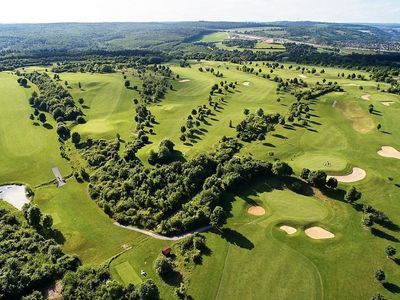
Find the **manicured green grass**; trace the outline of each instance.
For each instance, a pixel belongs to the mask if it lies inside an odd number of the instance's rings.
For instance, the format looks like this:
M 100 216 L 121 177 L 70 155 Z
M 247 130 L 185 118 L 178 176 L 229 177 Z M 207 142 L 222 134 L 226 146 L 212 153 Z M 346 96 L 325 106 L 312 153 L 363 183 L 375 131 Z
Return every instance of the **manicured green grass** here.
M 216 33 L 209 34 L 202 37 L 199 41 L 202 42 L 221 42 L 230 38 L 230 37 L 229 33 L 225 32 L 214 32 Z
M 33 110 L 29 105 L 28 99 L 35 88 L 22 88 L 16 83 L 17 77 L 5 72 L 0 72 L 0 90 L 2 91 L 0 117 L 0 164 L 1 168 L 0 177 L 0 183 L 13 181 L 24 182 L 34 186 L 41 183 L 46 182 L 54 178 L 50 167 L 57 166 L 61 171 L 65 175 L 69 173 L 70 169 L 65 159 L 61 158 L 59 150 L 58 138 L 55 129 L 45 129 L 38 120 L 38 126 L 34 126 L 32 121 L 29 117 Z M 55 128 L 55 123 L 51 121 L 51 117 L 47 115 L 48 122 Z
M 195 270 L 191 278 L 189 291 L 195 298 L 204 299 L 216 298 L 220 299 L 241 298 L 263 299 L 267 293 L 271 298 L 320 299 L 339 299 L 345 294 L 350 298 L 367 298 L 377 291 L 389 295 L 394 295 L 375 283 L 373 276 L 375 269 L 384 268 L 395 284 L 400 284 L 396 279 L 397 265 L 385 258 L 384 249 L 388 243 L 398 244 L 399 232 L 380 227 L 381 236 L 374 236 L 361 226 L 362 213 L 339 201 L 300 196 L 286 190 L 269 192 L 260 190 L 252 199 L 264 205 L 268 211 L 265 217 L 258 218 L 247 216 L 247 203 L 239 198 L 233 205 L 233 215 L 226 226 L 240 233 L 240 240 L 249 240 L 254 246 L 250 249 L 232 244 L 213 233 L 207 234 L 208 242 L 213 254 L 205 259 L 202 265 Z M 400 221 L 395 212 L 400 206 L 395 200 L 400 196 L 400 191 L 393 183 L 400 183 L 397 169 L 400 165 L 400 161 L 379 157 L 376 152 L 382 145 L 390 145 L 400 150 L 400 139 L 395 123 L 400 107 L 400 97 L 378 91 L 374 81 L 359 81 L 337 78 L 337 73 L 344 71 L 346 75 L 352 72 L 335 68 L 325 68 L 325 73 L 317 74 L 306 73 L 303 80 L 313 84 L 325 78 L 337 82 L 345 88 L 345 92 L 328 94 L 310 104 L 312 117 L 309 128 L 294 127 L 291 131 L 280 126 L 262 142 L 245 143 L 241 153 L 268 160 L 279 158 L 290 162 L 298 176 L 303 167 L 314 169 L 320 168 L 332 173 L 346 173 L 353 165 L 366 169 L 367 179 L 351 184 L 339 184 L 344 190 L 355 184 L 363 193 L 362 201 L 386 212 L 397 225 Z M 160 124 L 154 127 L 156 135 L 150 138 L 154 142 L 139 152 L 139 157 L 146 161 L 149 149 L 156 149 L 162 138 L 170 138 L 175 142 L 176 148 L 189 157 L 203 151 L 212 151 L 221 135 L 234 136 L 236 131 L 228 126 L 229 120 L 236 124 L 243 119 L 243 109 L 248 108 L 254 112 L 260 106 L 268 113 L 278 112 L 285 115 L 290 104 L 294 102 L 294 97 L 276 93 L 274 83 L 257 76 L 237 71 L 233 64 L 202 62 L 202 67 L 211 66 L 225 74 L 223 80 L 238 81 L 238 92 L 226 96 L 227 103 L 221 112 L 217 112 L 210 125 L 202 126 L 207 130 L 193 146 L 185 146 L 179 139 L 179 129 L 192 108 L 207 102 L 209 86 L 221 80 L 208 73 L 202 73 L 197 70 L 200 65 L 193 65 L 191 69 L 174 67 L 174 72 L 191 81 L 175 85 L 177 90 L 169 93 L 160 105 L 151 108 Z M 327 241 L 315 241 L 305 236 L 303 228 L 316 222 L 335 233 L 335 239 Z M 275 226 L 284 223 L 295 225 L 301 230 L 289 238 Z M 300 71 L 284 69 L 273 72 L 285 79 L 299 77 Z M 372 102 L 380 114 L 368 114 L 368 106 Z M 384 107 L 379 101 L 395 101 L 391 107 Z M 386 133 L 375 130 L 376 123 L 381 123 Z M 263 73 L 269 72 L 267 67 L 253 65 L 256 69 L 261 68 Z M 363 94 L 370 94 L 370 101 L 360 99 Z M 325 161 L 330 161 L 331 166 L 324 166 Z M 249 86 L 242 85 L 244 81 L 250 82 Z M 353 84 L 364 86 L 362 90 Z M 355 288 L 350 282 L 358 282 Z M 276 102 L 278 95 L 282 101 Z M 393 182 L 387 179 L 393 177 Z
M 211 254 L 203 258 L 202 264 L 184 274 L 188 280 L 189 292 L 195 299 L 346 299 L 368 299 L 377 291 L 391 299 L 397 296 L 375 282 L 373 273 L 380 268 L 385 270 L 388 282 L 399 286 L 398 265 L 385 257 L 384 249 L 389 243 L 399 248 L 400 233 L 396 230 L 375 225 L 378 230 L 375 236 L 361 226 L 362 213 L 337 199 L 318 194 L 308 196 L 297 194 L 273 182 L 262 181 L 237 188 L 237 192 L 227 196 L 226 203 L 233 202 L 225 233 L 216 230 L 205 234 Z M 394 184 L 400 184 L 400 160 L 381 157 L 376 153 L 382 145 L 388 145 L 400 150 L 400 134 L 398 130 L 398 116 L 400 112 L 400 97 L 379 91 L 376 82 L 337 78 L 338 73 L 350 74 L 354 72 L 336 68 L 324 68 L 325 73 L 320 73 L 321 67 L 313 74 L 288 68 L 289 64 L 283 69 L 276 69 L 272 72 L 285 79 L 299 78 L 312 85 L 325 79 L 338 82 L 345 90 L 340 93 L 332 93 L 310 102 L 311 118 L 308 129 L 298 126 L 288 129 L 278 125 L 275 131 L 268 134 L 266 140 L 243 144 L 240 155 L 251 155 L 255 158 L 270 161 L 281 159 L 289 162 L 298 176 L 302 168 L 323 169 L 332 173 L 345 173 L 354 165 L 367 171 L 365 180 L 351 184 L 340 184 L 340 188 L 346 190 L 353 184 L 364 193 L 361 202 L 370 204 L 386 213 L 395 224 L 400 224 L 400 189 Z M 246 107 L 254 112 L 261 107 L 267 113 L 280 113 L 286 116 L 290 105 L 295 101 L 293 95 L 276 93 L 276 83 L 258 76 L 236 70 L 237 64 L 203 61 L 185 69 L 171 63 L 172 71 L 187 82 L 172 81 L 174 90 L 168 92 L 163 102 L 149 107 L 159 124 L 153 126 L 155 134 L 150 136 L 151 143 L 138 152 L 138 157 L 146 164 L 149 151 L 157 148 L 162 139 L 169 138 L 176 144 L 175 148 L 189 158 L 199 153 L 212 151 L 222 136 L 235 136 L 236 130 L 228 125 L 231 120 L 234 127 L 244 118 L 243 111 Z M 64 251 L 79 255 L 85 264 L 100 264 L 129 246 L 133 247 L 113 260 L 110 265 L 112 276 L 123 283 L 137 283 L 145 278 L 138 274 L 143 270 L 158 283 L 163 299 L 172 299 L 174 286 L 164 282 L 155 274 L 153 263 L 162 248 L 173 243 L 156 240 L 114 226 L 111 221 L 87 195 L 86 184 L 79 184 L 71 179 L 63 188 L 47 187 L 36 190 L 35 201 L 44 212 L 54 215 L 55 227 L 65 236 Z M 30 109 L 25 100 L 31 91 L 18 87 L 13 76 L 1 72 L 0 82 L 9 98 L 0 123 L 0 150 L 6 153 L 0 179 L 42 183 L 47 177 L 37 171 L 44 168 L 44 158 L 37 153 L 46 152 L 46 157 L 59 155 L 55 131 L 32 126 L 29 119 Z M 74 128 L 85 137 L 114 138 L 117 132 L 128 141 L 134 128 L 132 98 L 140 98 L 133 91 L 124 89 L 122 74 L 98 75 L 61 73 L 61 79 L 69 82 L 74 98 L 84 97 L 88 123 Z M 203 133 L 190 147 L 179 140 L 181 127 L 193 108 L 207 103 L 210 87 L 221 80 L 238 81 L 236 92 L 223 95 L 226 101 L 206 125 L 202 124 Z M 36 142 L 44 147 L 19 159 L 15 152 L 7 149 L 23 142 L 10 137 L 23 134 L 13 126 L 15 119 L 29 136 L 41 135 Z M 320 225 L 337 235 L 333 240 L 315 241 L 306 236 L 303 229 L 313 225 Z M 247 214 L 247 208 L 255 203 L 264 207 L 267 215 L 257 217 Z M 201 66 L 214 68 L 224 74 L 223 79 L 197 69 Z M 278 228 L 284 224 L 296 227 L 298 232 L 290 237 Z M 271 70 L 260 63 L 252 63 L 255 69 L 266 75 Z M 368 104 L 373 104 L 378 113 L 369 115 Z M 380 101 L 394 101 L 390 107 L 382 105 Z M 30 161 L 33 171 L 21 166 Z M 362 100 L 360 96 L 370 94 L 370 100 Z M 62 166 L 65 161 L 60 158 L 56 165 Z M 358 74 L 369 76 L 367 72 L 353 71 Z M 381 132 L 376 129 L 377 123 L 382 125 Z M 76 88 L 79 81 L 83 90 Z
M 78 255 L 85 264 L 97 265 L 104 262 L 108 259 L 130 246 L 143 242 L 146 238 L 146 236 L 124 229 L 118 227 L 112 224 L 113 222 L 97 205 L 94 201 L 90 199 L 87 193 L 87 185 L 77 183 L 74 179 L 70 179 L 65 186 L 60 188 L 54 187 L 47 187 L 38 189 L 35 196 L 34 203 L 38 204 L 43 212 L 56 216 L 54 227 L 60 231 L 64 237 L 63 248 L 66 252 Z
M 139 285 L 142 281 L 137 272 L 137 270 L 136 272 L 128 261 L 125 261 L 125 262 L 115 265 L 115 269 L 118 274 L 123 282 L 126 284 L 132 283 L 136 285 Z
M 62 81 L 67 81 L 71 88 L 70 91 L 76 101 L 80 98 L 84 98 L 83 110 L 86 116 L 88 123 L 76 126 L 74 130 L 78 131 L 83 137 L 100 138 L 105 138 L 107 139 L 114 138 L 118 132 L 123 139 L 132 139 L 132 133 L 135 128 L 133 98 L 140 98 L 138 93 L 130 89 L 124 88 L 124 82 L 123 75 L 119 73 L 111 74 L 68 73 L 64 73 L 60 76 Z M 131 83 L 132 88 L 135 84 L 140 87 L 139 80 L 132 76 L 126 76 Z M 81 88 L 80 90 L 77 83 L 81 83 Z

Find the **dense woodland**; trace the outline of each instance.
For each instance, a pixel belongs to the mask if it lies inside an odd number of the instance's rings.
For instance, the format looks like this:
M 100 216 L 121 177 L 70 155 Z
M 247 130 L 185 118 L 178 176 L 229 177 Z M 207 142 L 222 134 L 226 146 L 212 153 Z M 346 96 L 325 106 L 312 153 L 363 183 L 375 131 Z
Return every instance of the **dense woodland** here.
M 20 297 L 29 295 L 34 291 L 43 290 L 56 280 L 61 279 L 64 274 L 67 270 L 75 270 L 79 264 L 78 258 L 63 253 L 60 246 L 51 238 L 45 237 L 51 235 L 52 217 L 45 215 L 43 217 L 38 207 L 32 207 L 25 207 L 24 212 L 26 220 L 18 213 L 16 213 L 14 209 L 0 208 L 0 299 L 19 299 Z
M 84 156 L 96 171 L 90 178 L 89 193 L 92 197 L 105 212 L 122 224 L 128 224 L 155 230 L 163 234 L 176 234 L 210 224 L 211 217 L 215 207 L 224 205 L 223 194 L 233 186 L 257 176 L 265 178 L 274 174 L 283 175 L 291 175 L 291 169 L 284 164 L 273 165 L 269 163 L 248 158 L 239 158 L 233 156 L 240 148 L 240 144 L 234 139 L 224 138 L 220 143 L 216 152 L 211 154 L 202 154 L 188 161 L 174 161 L 168 164 L 157 164 L 155 168 L 149 169 L 143 166 L 138 159 L 126 159 L 119 157 L 119 141 L 97 141 L 86 145 L 82 151 Z M 157 156 L 157 162 L 171 161 L 170 154 L 164 154 L 160 159 L 160 153 L 165 153 L 164 146 L 168 153 L 173 152 L 173 145 L 163 142 Z M 284 172 L 280 172 L 280 167 L 288 169 Z

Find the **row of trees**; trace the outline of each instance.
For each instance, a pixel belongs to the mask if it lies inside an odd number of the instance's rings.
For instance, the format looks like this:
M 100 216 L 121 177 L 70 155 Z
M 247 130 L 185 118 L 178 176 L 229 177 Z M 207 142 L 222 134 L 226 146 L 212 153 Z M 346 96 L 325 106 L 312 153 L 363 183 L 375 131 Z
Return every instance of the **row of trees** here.
M 59 84 L 51 79 L 47 73 L 32 72 L 24 74 L 24 76 L 37 86 L 40 92 L 40 97 L 35 91 L 29 99 L 29 104 L 40 111 L 50 113 L 57 122 L 71 121 L 75 121 L 79 123 L 84 123 L 83 112 L 76 106 L 71 94 Z

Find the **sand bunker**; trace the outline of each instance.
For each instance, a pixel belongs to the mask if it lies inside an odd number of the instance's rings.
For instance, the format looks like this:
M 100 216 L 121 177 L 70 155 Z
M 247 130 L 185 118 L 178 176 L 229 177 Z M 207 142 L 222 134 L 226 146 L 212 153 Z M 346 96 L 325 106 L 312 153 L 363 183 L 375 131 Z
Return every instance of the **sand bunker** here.
M 308 78 L 306 75 L 300 74 L 299 77 L 302 78 Z
M 349 84 L 345 84 L 345 86 L 360 86 L 357 84 L 351 83 Z
M 332 233 L 320 227 L 310 227 L 305 230 L 306 235 L 313 239 L 330 239 L 335 237 L 336 236 Z
M 386 157 L 400 159 L 400 152 L 394 148 L 389 146 L 382 146 L 380 150 L 377 152 L 379 156 Z
M 0 199 L 2 199 L 12 205 L 16 208 L 20 210 L 21 210 L 24 204 L 29 203 L 29 200 L 26 194 L 26 190 L 25 186 L 21 185 L 6 185 L 4 186 L 0 186 Z
M 249 214 L 257 216 L 260 216 L 265 214 L 265 209 L 263 207 L 259 206 L 251 206 L 250 208 L 249 206 L 248 212 Z
M 381 101 L 381 105 L 382 104 L 385 106 L 390 106 L 396 102 L 393 101 Z
M 280 229 L 284 231 L 289 235 L 291 235 L 297 232 L 297 229 L 293 227 L 285 225 L 283 225 L 279 227 Z
M 361 99 L 368 101 L 370 100 L 370 95 L 368 94 L 361 96 Z
M 366 173 L 363 169 L 355 167 L 354 169 L 353 167 L 352 173 L 347 175 L 341 176 L 328 176 L 328 180 L 330 178 L 336 178 L 339 182 L 350 183 L 362 180 L 363 179 L 366 177 Z
M 183 79 L 178 82 L 182 83 L 189 82 L 191 81 L 188 79 Z
M 242 83 L 244 84 L 242 85 L 246 86 L 250 86 L 250 82 L 247 81 Z

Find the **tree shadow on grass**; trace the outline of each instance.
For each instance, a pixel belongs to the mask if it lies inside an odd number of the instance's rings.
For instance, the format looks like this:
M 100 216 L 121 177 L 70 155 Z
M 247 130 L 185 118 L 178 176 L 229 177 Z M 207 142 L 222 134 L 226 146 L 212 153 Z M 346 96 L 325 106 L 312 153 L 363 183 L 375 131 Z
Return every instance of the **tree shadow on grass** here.
M 371 232 L 373 235 L 392 242 L 399 242 L 399 240 L 395 237 L 379 229 L 375 228 L 371 228 Z
M 54 128 L 51 124 L 47 123 L 43 124 L 43 127 L 49 130 L 53 129 Z
M 393 283 L 385 282 L 384 281 L 383 286 L 384 288 L 390 292 L 395 294 L 399 294 L 400 292 L 400 287 L 397 285 Z
M 272 134 L 272 136 L 273 136 L 280 139 L 289 139 L 287 137 L 280 134 Z
M 254 244 L 248 239 L 243 235 L 235 230 L 233 230 L 229 228 L 225 228 L 220 232 L 221 237 L 231 244 L 234 245 L 238 246 L 238 247 L 250 250 L 254 248 Z
M 400 265 L 400 258 L 393 258 L 392 260 L 398 265 Z
M 271 143 L 264 142 L 263 145 L 269 147 L 275 148 L 276 146 Z
M 177 287 L 183 282 L 183 278 L 182 274 L 176 271 L 173 271 L 167 275 L 166 275 L 161 278 L 165 281 L 164 282 L 171 286 Z
M 392 133 L 387 131 L 380 131 L 383 133 L 389 135 L 393 134 Z
M 291 125 L 284 125 L 283 128 L 289 130 L 295 131 L 296 129 Z
M 66 240 L 62 232 L 57 229 L 45 229 L 42 227 L 40 228 L 38 228 L 38 232 L 43 236 L 46 238 L 55 240 L 58 244 L 64 244 Z

